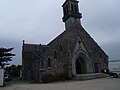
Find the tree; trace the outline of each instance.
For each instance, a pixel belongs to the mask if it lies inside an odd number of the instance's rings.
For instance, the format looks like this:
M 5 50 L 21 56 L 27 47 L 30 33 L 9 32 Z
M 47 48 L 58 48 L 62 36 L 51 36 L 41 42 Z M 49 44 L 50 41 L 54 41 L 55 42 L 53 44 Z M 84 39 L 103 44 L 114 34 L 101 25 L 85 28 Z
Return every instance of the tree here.
M 9 49 L 3 48 L 1 46 L 0 51 L 0 65 L 2 69 L 5 65 L 9 65 L 8 61 L 9 62 L 12 61 L 12 57 L 16 55 L 11 53 L 10 52 L 14 49 L 12 48 L 7 48 Z
M 7 66 L 5 69 L 6 72 L 5 73 L 9 74 L 13 77 L 20 77 L 21 72 L 20 72 L 22 69 L 22 65 L 10 65 L 12 66 Z

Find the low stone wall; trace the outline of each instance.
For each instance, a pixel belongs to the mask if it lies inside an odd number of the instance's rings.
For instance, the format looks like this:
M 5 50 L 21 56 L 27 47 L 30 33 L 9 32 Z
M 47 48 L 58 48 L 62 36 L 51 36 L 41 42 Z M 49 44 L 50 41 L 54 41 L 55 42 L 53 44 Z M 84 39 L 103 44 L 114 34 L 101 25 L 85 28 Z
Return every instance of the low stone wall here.
M 81 74 L 77 75 L 72 79 L 75 80 L 87 80 L 100 78 L 108 77 L 108 75 L 101 73 L 94 73 L 90 74 Z

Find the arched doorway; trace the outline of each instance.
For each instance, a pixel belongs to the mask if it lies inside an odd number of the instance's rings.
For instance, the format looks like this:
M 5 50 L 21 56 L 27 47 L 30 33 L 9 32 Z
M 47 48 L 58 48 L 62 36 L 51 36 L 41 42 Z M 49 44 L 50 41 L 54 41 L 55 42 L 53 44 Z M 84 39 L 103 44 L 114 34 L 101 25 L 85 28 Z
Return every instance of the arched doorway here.
M 79 57 L 76 61 L 75 65 L 76 63 L 76 74 L 86 74 L 87 73 L 86 64 L 82 57 Z
M 77 51 L 73 57 L 72 62 L 72 73 L 75 77 L 77 74 L 84 74 L 93 73 L 93 62 L 92 64 L 91 60 L 87 54 L 88 53 L 86 53 L 82 51 L 78 51 L 78 53 Z

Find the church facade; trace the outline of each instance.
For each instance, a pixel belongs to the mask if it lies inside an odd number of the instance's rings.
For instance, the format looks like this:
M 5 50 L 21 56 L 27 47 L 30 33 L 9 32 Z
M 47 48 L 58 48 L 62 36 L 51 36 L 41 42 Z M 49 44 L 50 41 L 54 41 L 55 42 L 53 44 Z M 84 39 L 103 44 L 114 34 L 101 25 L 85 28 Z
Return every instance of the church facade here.
M 102 70 L 108 69 L 108 57 L 104 51 L 101 48 L 94 40 L 85 30 L 82 26 L 81 23 L 80 19 L 82 18 L 82 14 L 80 13 L 79 12 L 78 3 L 80 3 L 76 0 L 66 0 L 62 6 L 63 8 L 63 13 L 64 15 L 62 19 L 63 19 L 63 22 L 65 22 L 65 28 L 67 29 L 52 41 L 46 45 L 28 44 L 23 41 L 22 54 L 22 63 L 23 69 L 22 71 L 23 79 L 30 80 L 37 80 L 41 82 L 44 82 L 46 79 L 49 80 L 69 79 L 71 79 L 75 77 L 77 75 L 88 74 L 97 73 L 101 73 Z

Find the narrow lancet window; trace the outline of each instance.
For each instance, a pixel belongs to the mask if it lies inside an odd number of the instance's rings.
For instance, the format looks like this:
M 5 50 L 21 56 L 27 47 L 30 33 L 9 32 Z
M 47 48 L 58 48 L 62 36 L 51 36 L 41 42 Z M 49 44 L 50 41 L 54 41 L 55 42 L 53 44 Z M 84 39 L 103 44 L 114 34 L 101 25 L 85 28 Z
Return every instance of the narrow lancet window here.
M 75 9 L 75 12 L 78 13 L 78 9 L 77 5 L 74 5 Z
M 62 51 L 62 45 L 60 43 L 59 48 L 60 54 Z
M 48 67 L 51 67 L 51 60 L 52 59 L 48 58 Z
M 57 59 L 57 53 L 58 52 L 54 51 L 54 59 Z

